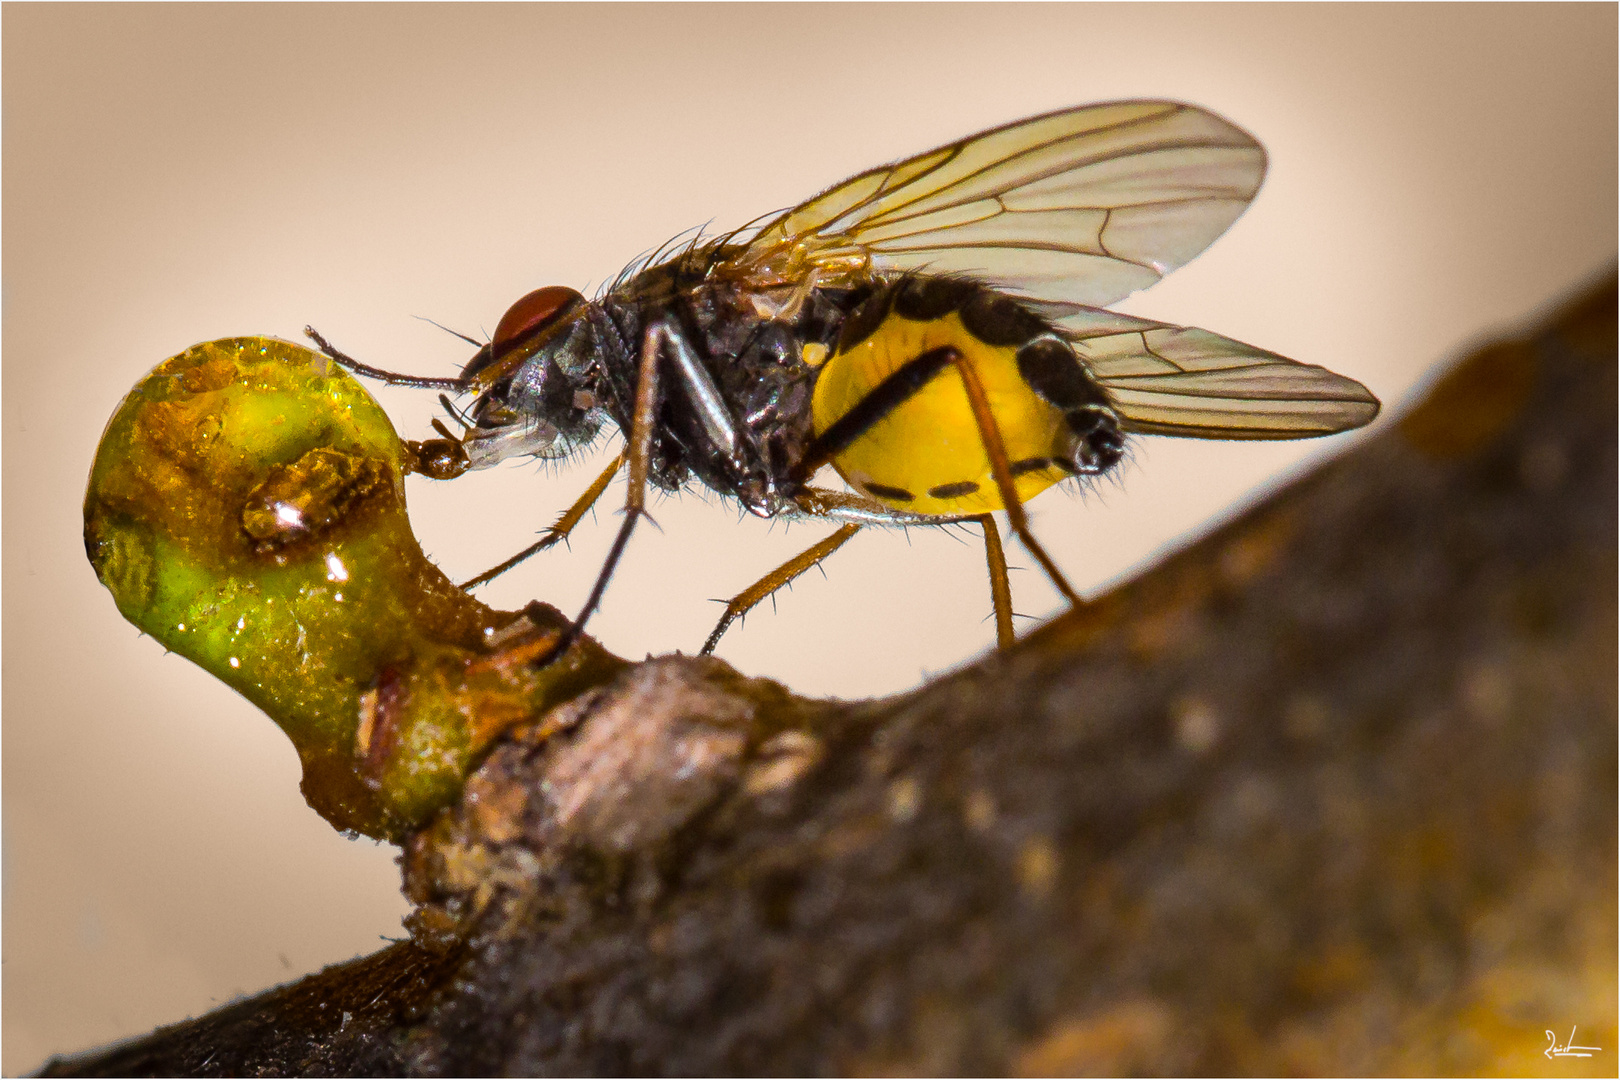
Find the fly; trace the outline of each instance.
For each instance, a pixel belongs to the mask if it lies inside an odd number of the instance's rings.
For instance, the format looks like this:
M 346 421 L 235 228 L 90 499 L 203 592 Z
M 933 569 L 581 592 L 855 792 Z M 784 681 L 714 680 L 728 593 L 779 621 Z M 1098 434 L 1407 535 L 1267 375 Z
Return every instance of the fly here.
M 592 301 L 566 286 L 537 289 L 513 305 L 456 378 L 402 376 L 355 362 L 309 331 L 329 357 L 385 382 L 473 395 L 459 435 L 435 420 L 441 438 L 411 444 L 420 473 L 444 480 L 515 457 L 565 458 L 616 426 L 627 447 L 534 545 L 465 585 L 472 588 L 566 537 L 621 469 L 629 475 L 624 520 L 582 610 L 542 663 L 568 649 L 597 605 L 644 510 L 648 485 L 672 492 L 695 480 L 765 518 L 824 519 L 840 527 L 733 598 L 702 651 L 711 652 L 729 625 L 756 604 L 830 555 L 865 526 L 975 523 L 983 530 L 999 646 L 1015 640 L 1006 563 L 993 511 L 1005 510 L 1009 527 L 1072 605 L 1081 599 L 1030 531 L 1023 504 L 1049 486 L 1114 468 L 1131 433 L 1223 439 L 1305 439 L 1360 427 L 1377 416 L 1379 401 L 1357 381 L 1206 331 L 1135 318 L 1105 309 L 1193 258 L 1226 230 L 1258 192 L 1267 165 L 1264 150 L 1250 135 L 1213 113 L 1174 102 L 1130 101 L 1077 107 L 1019 121 L 853 177 L 763 224 L 637 261 Z M 827 465 L 853 489 L 836 492 L 813 482 Z

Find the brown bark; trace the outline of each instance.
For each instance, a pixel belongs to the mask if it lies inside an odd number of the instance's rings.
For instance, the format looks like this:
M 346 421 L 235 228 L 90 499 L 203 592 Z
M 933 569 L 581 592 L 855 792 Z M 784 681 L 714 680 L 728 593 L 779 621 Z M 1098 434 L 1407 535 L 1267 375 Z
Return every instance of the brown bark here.
M 813 702 L 698 657 L 653 659 L 511 735 L 472 778 L 460 803 L 407 847 L 415 940 L 118 1047 L 50 1064 L 46 1074 L 1158 1073 L 1616 1072 L 1616 283 L 1610 276 L 1526 336 L 1493 343 L 1457 365 L 1404 417 L 1140 578 L 976 665 L 902 697 L 863 703 Z M 1547 1059 L 1545 1030 L 1574 1026 L 1594 1057 Z

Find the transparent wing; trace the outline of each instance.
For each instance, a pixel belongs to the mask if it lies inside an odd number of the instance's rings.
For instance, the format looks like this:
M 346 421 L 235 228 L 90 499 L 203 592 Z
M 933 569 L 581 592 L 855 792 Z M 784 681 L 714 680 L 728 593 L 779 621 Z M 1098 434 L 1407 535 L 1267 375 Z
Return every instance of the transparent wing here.
M 1318 366 L 1307 365 L 1200 329 L 1179 327 L 1109 312 L 1069 307 L 1064 314 L 1051 304 L 1044 305 L 1067 335 L 1090 372 L 1105 388 L 1129 432 L 1218 439 L 1285 439 L 1321 436 L 1364 426 L 1378 414 L 1379 402 L 1362 384 Z
M 1029 296 L 1100 306 L 1115 302 L 1184 264 L 1224 232 L 1253 198 L 1265 174 L 1265 152 L 1247 133 L 1209 112 L 1173 102 L 1135 101 L 1081 107 L 1027 119 L 852 178 L 766 224 L 735 261 L 791 275 L 796 268 L 822 266 L 831 274 L 858 268 L 969 274 Z

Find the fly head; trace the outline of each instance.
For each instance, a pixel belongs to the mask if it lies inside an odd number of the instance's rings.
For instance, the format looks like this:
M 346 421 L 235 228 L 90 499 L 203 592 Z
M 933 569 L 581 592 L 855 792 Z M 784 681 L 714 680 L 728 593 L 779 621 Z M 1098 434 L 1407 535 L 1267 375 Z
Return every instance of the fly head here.
M 597 341 L 586 314 L 590 305 L 578 291 L 559 286 L 535 290 L 514 303 L 501 319 L 490 343 L 479 350 L 461 373 L 480 393 L 470 410 L 475 425 L 463 443 L 473 468 L 480 468 L 517 455 L 562 458 L 592 441 L 606 419 L 596 388 L 598 378 Z

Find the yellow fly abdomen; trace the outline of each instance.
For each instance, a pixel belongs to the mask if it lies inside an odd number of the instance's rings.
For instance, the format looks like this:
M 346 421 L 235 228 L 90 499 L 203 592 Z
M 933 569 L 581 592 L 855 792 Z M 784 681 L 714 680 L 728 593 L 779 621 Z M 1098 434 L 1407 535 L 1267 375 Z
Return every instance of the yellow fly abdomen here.
M 842 345 L 824 364 L 814 388 L 812 411 L 814 431 L 819 436 L 901 366 L 934 348 L 953 345 L 973 366 L 985 390 L 1012 468 L 1017 495 L 1023 502 L 1071 474 L 1057 463 L 1073 455 L 1075 441 L 1060 410 L 1037 395 L 1019 373 L 1016 346 L 989 346 L 968 330 L 957 311 L 952 312 L 924 322 L 890 312 L 876 329 L 846 349 Z M 953 365 L 945 369 L 832 460 L 836 469 L 857 490 L 897 510 L 928 514 L 978 513 L 1004 508 L 960 373 Z

